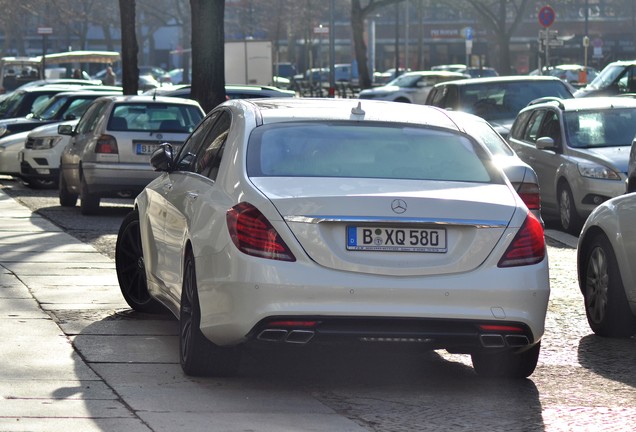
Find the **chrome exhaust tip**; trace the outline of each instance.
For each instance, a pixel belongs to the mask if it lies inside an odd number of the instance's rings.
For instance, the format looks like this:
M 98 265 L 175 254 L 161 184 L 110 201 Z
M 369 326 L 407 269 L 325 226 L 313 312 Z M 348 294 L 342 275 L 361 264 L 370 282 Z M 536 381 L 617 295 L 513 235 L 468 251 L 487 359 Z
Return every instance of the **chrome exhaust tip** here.
M 499 334 L 481 334 L 480 339 L 482 346 L 488 348 L 502 348 L 506 346 L 506 344 L 503 336 Z
M 266 329 L 257 335 L 257 339 L 262 341 L 273 342 L 280 342 L 284 341 L 288 333 L 288 330 L 278 329 Z
M 286 336 L 285 342 L 299 344 L 304 344 L 309 342 L 315 335 L 314 331 L 306 330 L 293 330 Z
M 526 346 L 530 344 L 528 337 L 524 335 L 506 335 L 505 338 L 507 344 L 512 347 L 517 347 Z

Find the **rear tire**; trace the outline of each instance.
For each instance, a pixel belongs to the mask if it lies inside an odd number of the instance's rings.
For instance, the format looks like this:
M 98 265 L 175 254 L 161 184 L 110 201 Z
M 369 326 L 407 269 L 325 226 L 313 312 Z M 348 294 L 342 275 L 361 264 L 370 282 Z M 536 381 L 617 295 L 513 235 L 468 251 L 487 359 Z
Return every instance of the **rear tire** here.
M 80 204 L 81 214 L 86 215 L 93 215 L 97 213 L 99 209 L 100 203 L 100 196 L 90 193 L 87 185 L 84 178 L 82 178 L 80 184 Z
M 636 332 L 636 318 L 631 312 L 612 245 L 604 234 L 598 233 L 592 240 L 586 251 L 582 272 L 583 278 L 582 290 L 584 298 L 586 316 L 591 329 L 599 336 L 614 337 L 620 338 L 629 337 Z
M 200 330 L 200 324 L 201 314 L 199 301 L 194 258 L 190 252 L 187 252 L 184 263 L 184 275 L 181 298 L 180 311 L 180 331 L 179 335 L 180 349 L 180 361 L 182 369 L 187 375 L 196 376 L 231 376 L 236 375 L 240 364 L 241 352 L 241 346 L 221 347 L 216 345 L 207 339 Z
M 117 239 L 115 255 L 116 271 L 121 291 L 124 298 L 130 307 L 136 311 L 146 313 L 158 313 L 166 311 L 162 305 L 151 297 L 148 290 L 143 252 L 141 240 L 139 221 L 139 214 L 137 210 L 133 210 L 124 219 L 120 227 Z
M 540 350 L 540 342 L 522 352 L 511 350 L 512 349 L 491 352 L 487 350 L 481 351 L 471 354 L 473 366 L 477 374 L 484 377 L 495 378 L 508 378 L 519 379 L 529 377 L 534 371 L 538 362 Z
M 73 193 L 69 192 L 63 173 L 62 169 L 60 169 L 59 177 L 59 181 L 58 192 L 60 205 L 64 207 L 75 207 L 78 199 L 78 195 Z

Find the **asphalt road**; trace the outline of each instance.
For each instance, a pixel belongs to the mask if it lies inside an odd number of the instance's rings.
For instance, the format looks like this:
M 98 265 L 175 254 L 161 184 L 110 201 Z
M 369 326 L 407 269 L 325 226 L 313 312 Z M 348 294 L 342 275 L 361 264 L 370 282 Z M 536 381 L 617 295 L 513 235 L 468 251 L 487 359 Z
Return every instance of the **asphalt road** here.
M 320 349 L 255 351 L 245 359 L 234 392 L 247 400 L 256 393 L 265 392 L 271 399 L 297 393 L 314 398 L 340 415 L 352 420 L 366 431 L 632 431 L 636 422 L 636 339 L 606 339 L 594 336 L 587 325 L 576 277 L 575 249 L 549 240 L 550 275 L 552 291 L 539 365 L 530 379 L 515 381 L 482 379 L 474 375 L 469 356 L 448 354 L 444 351 L 418 353 L 395 350 L 346 352 Z M 131 201 L 107 201 L 99 216 L 83 217 L 78 208 L 61 208 L 55 191 L 32 190 L 13 180 L 0 179 L 0 185 L 6 193 L 110 257 L 114 256 L 114 244 L 121 220 L 131 208 Z M 203 380 L 183 382 L 179 377 L 179 382 L 192 392 L 200 391 Z M 147 387 L 145 398 L 158 402 L 161 387 Z M 133 315 L 122 318 L 131 329 L 139 324 L 140 317 Z M 204 381 L 206 386 L 227 388 L 229 381 Z M 118 389 L 118 377 L 107 378 L 114 389 Z M 135 401 L 122 394 L 123 400 L 133 406 Z M 88 311 L 77 311 L 84 319 L 91 316 Z M 99 311 L 95 311 L 94 320 L 102 319 Z M 144 394 L 143 383 L 137 393 Z M 95 363 L 110 361 L 96 358 Z

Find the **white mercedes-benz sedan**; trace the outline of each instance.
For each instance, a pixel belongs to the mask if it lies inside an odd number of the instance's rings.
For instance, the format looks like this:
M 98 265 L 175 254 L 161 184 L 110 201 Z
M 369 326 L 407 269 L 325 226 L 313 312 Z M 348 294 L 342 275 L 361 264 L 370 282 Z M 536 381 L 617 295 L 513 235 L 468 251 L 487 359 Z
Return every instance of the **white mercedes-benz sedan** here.
M 375 101 L 288 98 L 260 100 L 230 100 L 209 113 L 176 154 L 168 143 L 153 152 L 151 163 L 161 174 L 136 198 L 134 210 L 122 221 L 116 248 L 116 268 L 123 296 L 134 310 L 152 312 L 167 307 L 180 321 L 180 360 L 186 375 L 230 375 L 238 372 L 243 346 L 253 343 L 301 345 L 319 343 L 367 344 L 392 348 L 399 344 L 469 354 L 478 375 L 519 378 L 531 375 L 538 361 L 550 290 L 543 226 L 526 206 L 487 149 L 440 108 Z

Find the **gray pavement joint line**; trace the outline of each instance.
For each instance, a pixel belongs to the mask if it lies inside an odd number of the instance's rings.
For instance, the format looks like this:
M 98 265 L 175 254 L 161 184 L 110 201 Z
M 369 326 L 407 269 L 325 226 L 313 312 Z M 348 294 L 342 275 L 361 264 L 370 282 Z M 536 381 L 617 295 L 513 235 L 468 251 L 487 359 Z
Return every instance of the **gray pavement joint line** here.
M 137 419 L 151 431 L 155 430 L 143 418 L 138 415 L 136 410 L 129 404 L 125 400 L 116 390 L 113 386 L 111 386 L 99 372 L 93 368 L 87 358 L 83 355 L 81 351 L 76 348 L 73 342 L 60 326 L 54 313 L 48 311 L 43 308 L 41 302 L 36 298 L 31 290 L 25 282 L 21 280 L 17 274 L 0 263 L 3 268 L 12 275 L 26 287 L 29 293 L 29 294 L 36 303 L 39 309 L 56 325 L 72 347 L 75 353 L 87 367 L 91 369 L 96 376 L 99 377 L 103 384 L 109 388 L 117 398 L 116 400 L 132 414 Z M 89 417 L 92 419 L 98 419 L 103 417 Z

